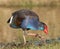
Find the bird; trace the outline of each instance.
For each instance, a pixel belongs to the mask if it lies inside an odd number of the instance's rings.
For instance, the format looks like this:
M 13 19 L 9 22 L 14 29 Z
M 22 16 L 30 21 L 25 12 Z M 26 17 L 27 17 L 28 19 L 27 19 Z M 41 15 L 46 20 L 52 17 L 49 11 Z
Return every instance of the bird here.
M 24 44 L 26 44 L 26 37 L 24 36 L 30 35 L 28 36 L 33 36 L 41 38 L 41 36 L 39 34 L 35 33 L 29 33 L 26 31 L 31 30 L 40 30 L 44 32 L 46 34 L 48 34 L 48 27 L 45 23 L 40 21 L 39 17 L 34 11 L 27 9 L 23 9 L 15 11 L 10 15 L 12 16 L 8 19 L 7 23 L 9 23 L 9 26 L 12 28 L 16 29 L 20 29 L 20 27 L 23 31 L 23 34 Z

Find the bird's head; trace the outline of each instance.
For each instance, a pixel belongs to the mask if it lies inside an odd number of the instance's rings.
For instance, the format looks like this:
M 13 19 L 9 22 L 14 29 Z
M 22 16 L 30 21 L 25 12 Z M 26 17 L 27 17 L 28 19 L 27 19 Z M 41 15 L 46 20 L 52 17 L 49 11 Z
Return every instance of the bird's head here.
M 45 34 L 48 34 L 48 28 L 46 24 L 42 22 L 40 22 L 40 26 L 39 29 L 43 31 L 44 31 Z

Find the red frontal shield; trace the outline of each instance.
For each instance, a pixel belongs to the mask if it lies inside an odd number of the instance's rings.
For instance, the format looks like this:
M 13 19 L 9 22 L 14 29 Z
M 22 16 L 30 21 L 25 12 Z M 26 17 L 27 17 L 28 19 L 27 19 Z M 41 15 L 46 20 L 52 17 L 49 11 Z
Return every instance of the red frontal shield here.
M 46 24 L 44 27 L 44 33 L 48 34 L 48 28 Z

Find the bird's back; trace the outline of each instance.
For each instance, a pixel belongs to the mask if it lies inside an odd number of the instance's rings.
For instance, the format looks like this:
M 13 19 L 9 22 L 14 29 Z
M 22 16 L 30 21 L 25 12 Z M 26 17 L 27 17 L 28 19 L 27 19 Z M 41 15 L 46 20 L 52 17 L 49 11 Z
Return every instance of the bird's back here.
M 37 14 L 34 12 L 29 10 L 23 9 L 21 10 L 19 10 L 12 13 L 13 16 L 25 17 L 24 18 L 28 16 L 31 17 L 33 17 L 39 19 Z

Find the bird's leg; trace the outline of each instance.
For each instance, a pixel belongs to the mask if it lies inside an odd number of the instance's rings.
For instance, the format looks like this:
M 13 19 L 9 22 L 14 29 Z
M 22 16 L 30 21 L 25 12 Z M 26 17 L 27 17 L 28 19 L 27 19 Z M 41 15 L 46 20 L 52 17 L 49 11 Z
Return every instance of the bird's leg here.
M 38 34 L 33 33 L 29 33 L 26 35 L 31 36 L 35 36 L 38 37 L 36 35 Z
M 41 36 L 41 35 L 34 33 L 27 33 L 25 29 L 23 32 L 23 33 L 24 45 L 26 44 L 26 40 L 25 36 L 28 35 L 28 36 L 32 36 L 40 38 L 43 43 L 44 41 L 44 37 Z
M 25 38 L 26 33 L 24 29 L 23 33 L 24 45 L 26 44 L 26 36 Z
M 41 36 L 41 35 L 34 33 L 29 33 L 26 35 L 30 36 L 34 36 L 40 38 L 43 43 L 44 41 L 44 37 Z
M 31 36 L 36 36 L 38 34 L 32 33 L 27 33 L 26 29 L 25 31 L 24 29 L 23 33 L 24 45 L 26 44 L 26 36 L 25 38 L 26 35 Z
M 41 35 L 34 33 L 27 33 L 28 36 L 33 36 L 41 38 Z
M 34 33 L 29 33 L 26 35 L 31 36 L 37 37 L 42 40 L 40 41 L 43 43 L 45 43 L 44 37 L 41 36 L 41 35 Z

